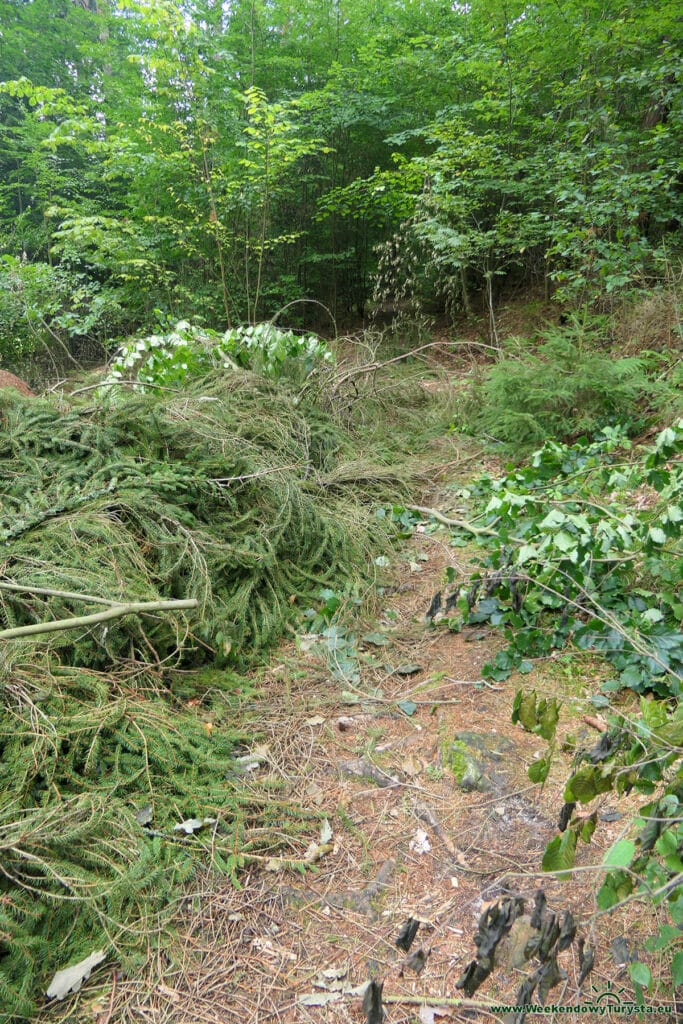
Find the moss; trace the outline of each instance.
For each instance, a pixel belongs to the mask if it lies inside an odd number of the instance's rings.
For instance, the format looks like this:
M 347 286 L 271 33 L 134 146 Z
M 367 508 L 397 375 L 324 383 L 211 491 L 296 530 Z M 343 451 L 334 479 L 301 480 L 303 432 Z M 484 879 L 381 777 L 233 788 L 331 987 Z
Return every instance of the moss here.
M 471 756 L 465 743 L 461 741 L 455 740 L 449 746 L 447 753 L 447 762 L 457 782 L 462 783 L 471 761 Z

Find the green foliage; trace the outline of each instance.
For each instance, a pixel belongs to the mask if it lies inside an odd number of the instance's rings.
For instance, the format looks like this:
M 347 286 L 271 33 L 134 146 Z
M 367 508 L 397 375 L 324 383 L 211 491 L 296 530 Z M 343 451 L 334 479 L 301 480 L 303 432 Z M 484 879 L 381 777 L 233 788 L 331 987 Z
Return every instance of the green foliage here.
M 496 282 L 504 277 L 528 281 L 536 275 L 556 284 L 558 296 L 580 306 L 640 285 L 658 275 L 658 264 L 681 245 L 675 234 L 680 223 L 679 156 L 682 121 L 675 38 L 675 4 L 609 3 L 600 7 L 572 1 L 561 8 L 543 2 L 530 19 L 526 13 L 481 0 L 469 6 L 456 30 L 458 60 L 451 73 L 451 96 L 433 121 L 393 136 L 395 144 L 413 149 L 408 162 L 429 183 L 425 189 L 406 183 L 415 204 L 409 231 L 429 249 L 428 259 L 450 280 L 464 310 L 471 311 L 471 292 L 483 292 L 492 318 Z
M 643 360 L 635 357 L 614 358 L 613 354 L 597 347 L 598 332 L 576 325 L 566 329 L 558 328 L 544 332 L 542 344 L 537 347 L 520 340 L 508 344 L 506 353 L 487 373 L 472 401 L 477 410 L 473 417 L 473 426 L 518 450 L 531 448 L 550 438 L 561 439 L 584 434 L 590 436 L 608 424 L 630 422 L 634 430 L 642 426 L 645 414 L 657 397 L 658 389 L 648 378 Z
M 186 9 L 167 2 L 147 5 L 125 0 L 95 6 L 32 0 L 6 4 L 0 67 L 0 115 L 5 128 L 0 155 L 0 252 L 86 276 L 85 286 L 106 299 L 117 322 L 149 331 L 155 307 L 209 322 L 258 322 L 292 300 L 314 296 L 336 312 L 363 314 L 377 263 L 374 247 L 398 230 L 405 248 L 421 253 L 414 297 L 471 310 L 481 292 L 492 316 L 498 291 L 507 281 L 533 283 L 541 279 L 578 307 L 657 281 L 680 250 L 681 197 L 679 188 L 681 121 L 676 3 L 627 3 L 540 3 L 530 19 L 520 5 L 502 7 L 486 0 L 460 6 L 349 0 L 343 12 L 318 5 L 236 0 L 228 13 L 208 0 L 198 0 Z
M 517 692 L 513 706 L 512 719 L 513 723 L 519 722 L 526 730 L 535 733 L 550 742 L 554 739 L 561 703 L 555 698 L 538 700 L 535 691 L 527 692 L 521 690 Z
M 333 354 L 323 340 L 315 335 L 300 335 L 290 331 L 281 330 L 268 323 L 260 323 L 248 327 L 229 330 L 222 337 L 220 347 L 242 367 L 255 370 L 275 379 L 283 376 L 301 380 L 322 364 L 334 362 Z
M 229 330 L 222 334 L 179 321 L 171 332 L 132 340 L 118 353 L 103 384 L 102 395 L 110 385 L 126 380 L 136 380 L 144 391 L 144 385 L 177 386 L 191 379 L 240 367 L 257 371 L 273 379 L 284 377 L 301 381 L 322 363 L 333 362 L 333 354 L 321 339 L 314 335 L 301 336 L 289 331 L 283 331 L 270 324 L 259 324 Z
M 599 650 L 615 669 L 617 680 L 604 685 L 607 692 L 620 686 L 653 691 L 664 697 L 679 694 L 683 675 L 683 610 L 677 593 L 680 577 L 679 551 L 683 478 L 675 457 L 683 444 L 683 423 L 661 432 L 652 448 L 627 467 L 615 465 L 615 451 L 628 443 L 622 431 L 608 427 L 593 444 L 561 445 L 551 441 L 533 455 L 531 464 L 513 471 L 503 480 L 484 479 L 476 490 L 487 499 L 487 525 L 496 527 L 496 536 L 481 541 L 487 551 L 469 589 L 463 592 L 460 601 L 467 622 L 489 622 L 503 627 L 511 645 L 485 668 L 490 678 L 504 678 L 515 669 L 527 669 L 525 662 L 571 641 L 583 650 Z M 649 486 L 660 495 L 634 511 L 634 494 Z

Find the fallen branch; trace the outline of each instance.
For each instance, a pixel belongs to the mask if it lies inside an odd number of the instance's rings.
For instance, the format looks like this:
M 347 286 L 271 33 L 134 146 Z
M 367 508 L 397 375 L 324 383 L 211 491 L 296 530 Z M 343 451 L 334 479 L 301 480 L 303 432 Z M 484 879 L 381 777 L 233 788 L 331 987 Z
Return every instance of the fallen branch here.
M 171 388 L 151 382 L 141 382 L 137 380 L 122 379 L 118 380 L 104 380 L 92 385 L 82 387 L 75 390 L 70 393 L 70 397 L 105 387 L 126 386 L 138 387 L 142 389 L 147 388 L 152 388 L 161 391 L 177 394 L 181 393 L 181 389 L 175 388 Z
M 382 1002 L 386 1004 L 406 1005 L 430 1007 L 458 1007 L 464 1009 L 478 1009 L 492 1014 L 495 1003 L 464 998 L 440 996 L 430 996 L 390 995 L 382 994 Z
M 384 367 L 407 359 L 427 349 L 438 347 L 443 347 L 453 344 L 447 340 L 439 340 L 439 341 L 427 343 L 409 351 L 384 361 L 377 360 L 372 362 L 353 367 L 349 370 L 339 375 L 333 382 L 332 390 L 336 392 L 342 384 L 357 377 L 373 373 Z
M 390 365 L 408 359 L 425 350 L 436 347 L 445 348 L 456 347 L 472 348 L 474 347 L 492 351 L 499 355 L 500 351 L 498 347 L 488 344 L 467 340 L 459 341 L 447 339 L 441 339 L 417 347 L 407 352 L 383 361 L 375 361 L 355 367 L 339 375 L 333 383 L 333 390 L 336 391 L 343 383 L 356 377 L 371 373 Z
M 0 631 L 0 640 L 22 638 L 27 636 L 68 629 L 85 627 L 116 618 L 129 614 L 195 608 L 198 603 L 196 599 L 186 599 L 171 601 L 138 602 L 125 604 L 117 604 L 105 611 L 89 615 L 29 625 Z
M 426 507 L 414 505 L 405 505 L 407 510 L 430 516 L 445 526 L 459 528 L 478 536 L 498 536 L 497 531 L 490 527 L 478 527 L 468 521 L 460 519 L 447 517 L 437 510 L 430 507 Z
M 21 593 L 27 593 L 35 595 L 61 597 L 65 599 L 82 601 L 88 603 L 93 603 L 102 604 L 112 607 L 119 606 L 121 602 L 91 595 L 63 591 L 54 589 L 29 586 L 0 581 L 0 590 Z

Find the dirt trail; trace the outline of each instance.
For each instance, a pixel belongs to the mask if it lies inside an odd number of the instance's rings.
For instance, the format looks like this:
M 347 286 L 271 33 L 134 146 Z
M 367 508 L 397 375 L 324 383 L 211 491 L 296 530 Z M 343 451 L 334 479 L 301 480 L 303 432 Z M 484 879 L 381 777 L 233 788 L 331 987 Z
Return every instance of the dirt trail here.
M 320 822 L 311 822 L 311 841 L 329 838 L 328 851 L 307 873 L 250 870 L 240 892 L 211 878 L 183 910 L 185 964 L 167 970 L 165 982 L 129 1001 L 129 1019 L 188 1024 L 219 1021 L 246 1024 L 326 1024 L 368 1021 L 359 988 L 372 977 L 383 981 L 387 1023 L 503 1019 L 477 1003 L 512 999 L 529 968 L 521 969 L 513 947 L 467 1008 L 452 1005 L 462 994 L 454 985 L 475 953 L 473 936 L 482 907 L 508 893 L 521 894 L 532 910 L 534 893 L 542 884 L 554 911 L 570 908 L 580 923 L 594 910 L 595 875 L 589 871 L 567 886 L 551 881 L 539 871 L 543 850 L 554 834 L 570 761 L 562 754 L 544 790 L 530 784 L 525 770 L 534 757 L 545 752 L 545 742 L 510 723 L 511 705 L 520 677 L 492 687 L 481 681 L 481 668 L 501 643 L 499 636 L 478 627 L 458 633 L 425 622 L 424 615 L 448 565 L 467 569 L 461 550 L 449 547 L 447 533 L 416 532 L 397 559 L 394 587 L 372 628 L 390 640 L 380 651 L 361 644 L 380 661 L 414 668 L 410 675 L 388 674 L 385 668 L 364 668 L 360 690 L 380 689 L 382 698 L 349 705 L 342 697 L 343 686 L 317 658 L 285 647 L 270 671 L 257 713 L 266 739 L 260 783 L 269 783 L 276 794 L 327 816 L 333 835 L 320 837 Z M 579 993 L 576 945 L 560 956 L 568 979 L 553 990 L 551 999 L 564 1004 L 580 1002 L 611 985 L 619 991 L 626 974 L 609 955 L 609 941 L 626 930 L 637 940 L 640 927 L 617 914 L 584 934 L 599 950 L 596 969 Z M 620 822 L 604 822 L 590 847 L 582 847 L 578 863 L 597 862 L 619 833 Z M 405 920 L 412 917 L 421 923 L 410 953 L 427 958 L 418 974 L 394 943 Z M 399 707 L 398 701 L 415 703 L 412 715 Z M 583 1010 L 581 1020 L 606 1019 Z

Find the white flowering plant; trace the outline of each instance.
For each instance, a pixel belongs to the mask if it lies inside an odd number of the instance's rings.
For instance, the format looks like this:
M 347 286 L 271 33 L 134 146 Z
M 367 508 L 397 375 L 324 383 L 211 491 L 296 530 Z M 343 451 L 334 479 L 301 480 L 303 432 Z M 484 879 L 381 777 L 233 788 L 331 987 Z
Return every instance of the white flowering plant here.
M 332 353 L 325 342 L 314 334 L 298 335 L 291 331 L 284 331 L 269 323 L 260 323 L 226 331 L 222 338 L 223 351 L 242 367 L 253 369 L 273 378 L 290 375 L 307 377 L 320 363 L 330 363 L 334 361 Z
M 334 362 L 333 354 L 324 341 L 314 334 L 300 335 L 277 328 L 268 322 L 229 329 L 223 334 L 179 320 L 170 332 L 133 339 L 119 350 L 103 383 L 111 390 L 109 386 L 124 381 L 134 381 L 134 386 L 142 390 L 147 386 L 175 387 L 188 378 L 206 375 L 216 370 L 250 369 L 275 379 L 286 376 L 302 381 L 321 364 Z

